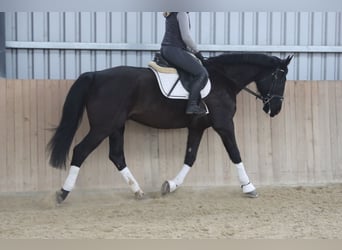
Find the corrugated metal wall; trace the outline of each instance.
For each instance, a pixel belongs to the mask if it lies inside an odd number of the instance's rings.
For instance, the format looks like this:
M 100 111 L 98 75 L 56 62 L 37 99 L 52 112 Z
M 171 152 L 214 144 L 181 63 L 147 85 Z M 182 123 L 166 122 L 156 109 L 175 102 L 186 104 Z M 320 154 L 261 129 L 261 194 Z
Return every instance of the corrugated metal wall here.
M 149 12 L 131 12 L 127 13 L 117 12 L 71 12 L 25 13 L 6 13 L 6 69 L 8 78 L 33 79 L 75 79 L 81 72 L 97 70 L 119 65 L 145 66 L 153 56 L 154 51 L 158 50 L 164 31 L 164 19 L 161 13 Z M 207 56 L 227 51 L 251 51 L 270 52 L 277 56 L 284 57 L 292 52 L 296 55 L 290 66 L 288 80 L 342 80 L 342 12 L 336 12 L 203 12 L 191 13 L 193 37 Z
M 5 59 L 5 40 L 5 36 L 1 35 L 5 33 L 5 16 L 3 12 L 0 12 L 0 78 L 3 77 L 5 77 L 6 73 Z

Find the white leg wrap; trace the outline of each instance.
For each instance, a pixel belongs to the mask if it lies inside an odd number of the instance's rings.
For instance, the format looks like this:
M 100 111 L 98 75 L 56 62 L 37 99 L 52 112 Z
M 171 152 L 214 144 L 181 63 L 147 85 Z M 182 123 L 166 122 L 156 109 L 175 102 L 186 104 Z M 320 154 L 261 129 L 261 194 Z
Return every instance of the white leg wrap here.
M 238 175 L 238 179 L 239 179 L 241 185 L 246 185 L 250 182 L 249 179 L 249 178 L 245 170 L 243 163 L 242 162 L 237 164 L 236 165 Z
M 191 167 L 185 164 L 184 164 L 181 170 L 176 177 L 172 180 L 168 181 L 168 182 L 170 186 L 170 192 L 174 192 L 177 188 L 178 187 L 183 183 L 185 178 L 189 172 L 191 168 Z
M 191 167 L 185 164 L 184 164 L 181 170 L 178 174 L 173 180 L 177 186 L 179 186 L 183 183 L 185 178 L 189 172 L 191 168 Z
M 247 174 L 244 167 L 243 163 L 242 162 L 238 164 L 236 164 L 236 166 L 238 174 L 238 178 L 240 182 L 242 189 L 243 193 L 249 193 L 255 190 L 256 189 L 252 183 L 251 183 Z
M 124 169 L 120 171 L 120 172 L 128 185 L 130 186 L 131 190 L 135 193 L 140 191 L 142 192 L 140 187 L 136 180 L 132 174 L 128 167 L 125 167 Z
M 69 170 L 69 173 L 67 179 L 66 179 L 64 184 L 62 188 L 67 191 L 71 191 L 74 187 L 79 173 L 80 168 L 76 166 L 71 166 Z
M 168 184 L 169 182 L 170 192 L 174 192 L 177 188 L 178 187 L 174 181 L 170 180 L 169 179 Z

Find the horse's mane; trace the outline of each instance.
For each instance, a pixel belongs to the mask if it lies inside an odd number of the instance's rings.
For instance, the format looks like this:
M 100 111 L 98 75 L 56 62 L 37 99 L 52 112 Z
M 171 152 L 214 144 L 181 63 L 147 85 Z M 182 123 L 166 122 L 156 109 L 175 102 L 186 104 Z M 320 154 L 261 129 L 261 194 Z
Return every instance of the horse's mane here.
M 224 64 L 236 64 L 240 63 L 249 64 L 254 64 L 263 66 L 268 67 L 276 67 L 281 64 L 282 60 L 279 58 L 275 56 L 270 56 L 265 54 L 257 53 L 224 53 L 226 54 L 221 54 L 221 55 L 208 58 L 208 62 L 216 62 Z

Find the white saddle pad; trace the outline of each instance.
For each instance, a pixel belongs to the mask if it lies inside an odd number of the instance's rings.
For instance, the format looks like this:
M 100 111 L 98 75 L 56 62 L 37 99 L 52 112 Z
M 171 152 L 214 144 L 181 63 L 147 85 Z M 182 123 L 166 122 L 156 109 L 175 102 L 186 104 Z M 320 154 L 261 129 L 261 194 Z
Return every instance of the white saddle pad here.
M 177 80 L 179 77 L 178 73 L 165 73 L 159 72 L 152 67 L 150 65 L 149 67 L 154 73 L 158 81 L 159 86 L 161 91 L 165 97 L 173 99 L 188 99 L 189 95 L 189 93 L 183 86 L 180 80 L 179 80 L 175 86 L 174 85 Z M 204 88 L 201 91 L 201 97 L 203 98 L 207 96 L 210 92 L 211 88 L 211 84 L 209 78 L 208 81 Z

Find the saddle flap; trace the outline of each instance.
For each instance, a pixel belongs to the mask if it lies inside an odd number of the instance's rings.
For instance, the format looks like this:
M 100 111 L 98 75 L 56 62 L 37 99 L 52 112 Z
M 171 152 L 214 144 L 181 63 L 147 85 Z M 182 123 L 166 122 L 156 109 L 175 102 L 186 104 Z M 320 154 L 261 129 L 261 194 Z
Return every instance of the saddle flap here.
M 173 99 L 188 99 L 190 85 L 192 81 L 192 77 L 181 70 L 178 70 L 169 65 L 166 60 L 162 57 L 160 53 L 156 53 L 152 61 L 148 63 L 149 68 L 153 71 L 157 79 L 161 91 L 165 97 Z M 202 88 L 201 93 L 202 98 L 206 97 L 209 93 L 211 88 L 210 80 L 208 80 L 207 84 Z
M 185 89 L 180 79 L 178 74 L 163 73 L 159 72 L 153 68 L 151 66 L 150 68 L 155 75 L 156 78 L 161 91 L 164 96 L 168 98 L 175 99 L 188 99 L 189 95 L 189 91 Z M 201 91 L 201 97 L 203 98 L 207 96 L 210 92 L 211 86 L 210 80 L 208 80 L 208 82 Z

